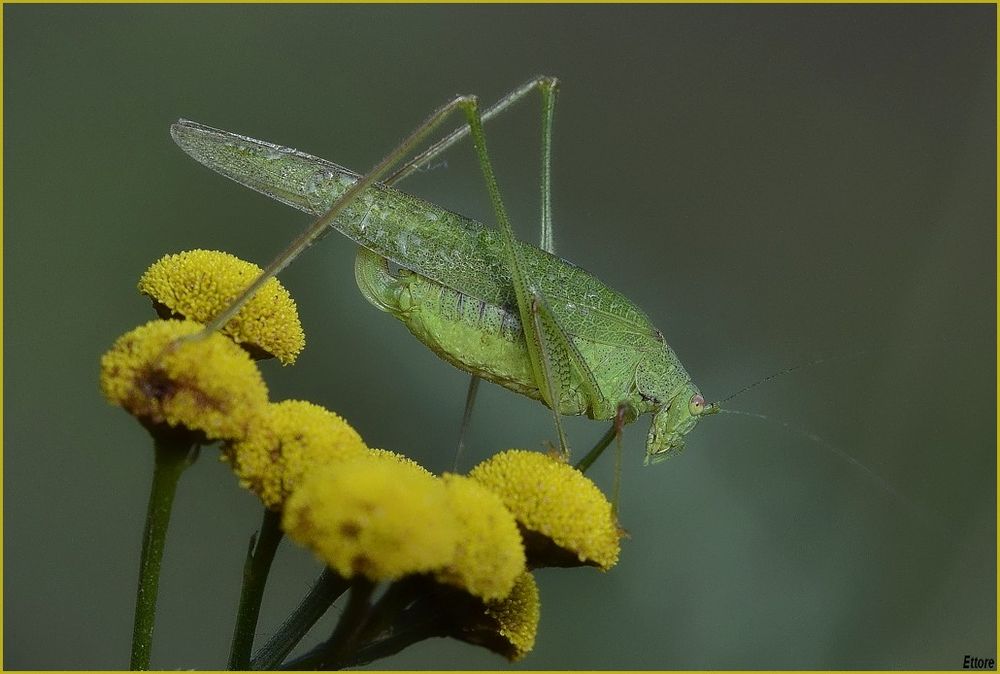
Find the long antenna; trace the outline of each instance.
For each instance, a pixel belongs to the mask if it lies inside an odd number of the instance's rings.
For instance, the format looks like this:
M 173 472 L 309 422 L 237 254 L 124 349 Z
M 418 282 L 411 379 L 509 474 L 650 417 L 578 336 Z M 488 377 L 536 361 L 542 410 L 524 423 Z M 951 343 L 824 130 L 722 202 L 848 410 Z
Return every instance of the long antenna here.
M 844 450 L 826 440 L 817 434 L 790 422 L 772 418 L 760 413 L 749 412 L 727 408 L 722 408 L 719 412 L 753 418 L 778 425 L 790 432 L 805 438 L 811 442 L 827 450 L 840 459 L 858 469 L 905 508 L 913 515 L 926 522 L 932 523 L 936 528 L 943 529 L 944 525 L 941 516 L 917 504 L 902 494 L 888 481 L 868 466 Z
M 784 375 L 824 363 L 842 360 L 846 360 L 871 353 L 871 349 L 866 349 L 847 354 L 843 354 L 818 358 L 813 360 L 782 369 L 750 384 L 745 386 L 734 393 L 719 401 L 713 404 L 720 405 L 760 385 Z

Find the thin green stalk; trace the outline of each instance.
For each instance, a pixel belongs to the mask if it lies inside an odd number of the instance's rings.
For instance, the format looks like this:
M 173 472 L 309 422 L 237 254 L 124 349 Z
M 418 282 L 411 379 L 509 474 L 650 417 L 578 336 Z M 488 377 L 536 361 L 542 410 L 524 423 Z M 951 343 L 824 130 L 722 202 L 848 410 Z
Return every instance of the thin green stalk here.
M 272 637 L 257 653 L 251 661 L 250 670 L 271 670 L 277 668 L 311 628 L 326 612 L 336 599 L 340 597 L 350 586 L 350 582 L 328 568 L 318 578 L 309 592 Z
M 381 659 L 395 655 L 412 645 L 431 638 L 448 636 L 446 626 L 439 616 L 424 616 L 424 621 L 405 626 L 398 626 L 394 624 L 392 632 L 385 637 L 364 643 L 352 654 L 348 654 L 347 659 L 341 662 L 331 663 L 331 669 L 341 669 L 366 665 Z
M 331 638 L 308 653 L 286 664 L 283 669 L 301 670 L 318 669 L 338 669 L 355 660 L 367 644 L 373 641 L 390 627 L 408 604 L 412 603 L 421 586 L 421 580 L 417 577 L 411 577 L 392 584 L 373 607 L 369 602 L 373 587 L 370 581 L 355 580 L 348 604 Z M 365 601 L 363 609 L 352 605 Z
M 328 669 L 332 664 L 343 660 L 353 652 L 361 634 L 368 622 L 372 608 L 371 599 L 375 585 L 365 578 L 357 578 L 352 582 L 347 604 L 330 639 L 308 653 L 288 664 L 286 668 L 297 670 L 317 670 Z
M 441 596 L 432 594 L 417 597 L 421 584 L 402 581 L 393 587 L 372 609 L 372 617 L 358 642 L 359 646 L 342 660 L 329 663 L 332 669 L 341 669 L 361 666 L 397 654 L 409 646 L 430 638 L 448 636 L 451 617 L 441 611 Z
M 163 552 L 174 496 L 180 475 L 191 462 L 192 443 L 189 436 L 168 432 L 153 432 L 155 452 L 155 464 L 142 543 L 130 665 L 131 670 L 145 670 L 149 669 L 159 579 Z
M 614 438 L 616 434 L 616 427 L 613 425 L 598 442 L 574 467 L 584 473 L 585 473 L 602 452 L 604 451 Z
M 280 513 L 265 507 L 260 532 L 256 542 L 252 547 L 244 568 L 242 589 L 232 642 L 228 668 L 232 670 L 244 670 L 249 668 L 252 648 L 263 594 L 269 572 L 275 553 L 283 535 L 280 525 Z

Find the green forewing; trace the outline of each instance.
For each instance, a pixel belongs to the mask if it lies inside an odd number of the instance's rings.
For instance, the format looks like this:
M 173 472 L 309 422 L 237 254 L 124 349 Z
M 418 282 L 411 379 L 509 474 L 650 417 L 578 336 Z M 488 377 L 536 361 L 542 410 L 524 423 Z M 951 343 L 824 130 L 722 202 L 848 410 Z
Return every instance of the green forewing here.
M 512 282 L 498 231 L 426 201 L 377 183 L 352 202 L 334 223 L 336 229 L 378 255 L 467 296 L 517 312 Z M 570 335 L 594 372 L 636 371 L 636 379 L 658 379 L 664 383 L 687 378 L 678 360 L 640 309 L 582 268 L 518 240 L 526 279 L 544 298 L 566 334 Z M 183 120 L 172 126 L 172 135 L 179 146 L 200 163 L 248 187 L 308 213 L 321 216 L 360 176 L 334 163 L 299 151 Z M 653 368 L 648 377 L 640 370 Z
M 473 297 L 501 306 L 514 306 L 509 270 L 503 261 L 499 234 L 495 230 L 421 199 L 383 185 L 375 185 L 360 196 L 335 223 L 337 229 L 360 244 L 399 265 Z M 263 142 L 183 120 L 172 127 L 173 137 L 186 152 L 202 164 L 246 186 L 313 215 L 321 215 L 359 178 L 358 174 L 336 164 L 293 149 Z M 553 305 L 562 304 L 567 311 L 554 307 L 568 332 L 596 341 L 640 347 L 647 343 L 654 347 L 654 331 L 646 315 L 625 298 L 576 265 L 519 241 L 529 276 Z

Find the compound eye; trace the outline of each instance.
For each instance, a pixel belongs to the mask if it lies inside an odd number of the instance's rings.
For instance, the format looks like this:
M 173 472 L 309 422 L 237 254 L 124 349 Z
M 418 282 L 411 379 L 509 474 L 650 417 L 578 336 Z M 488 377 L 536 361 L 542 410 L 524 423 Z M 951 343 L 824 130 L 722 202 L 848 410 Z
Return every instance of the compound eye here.
M 691 414 L 699 416 L 705 408 L 706 402 L 701 394 L 696 394 L 690 399 L 689 406 Z

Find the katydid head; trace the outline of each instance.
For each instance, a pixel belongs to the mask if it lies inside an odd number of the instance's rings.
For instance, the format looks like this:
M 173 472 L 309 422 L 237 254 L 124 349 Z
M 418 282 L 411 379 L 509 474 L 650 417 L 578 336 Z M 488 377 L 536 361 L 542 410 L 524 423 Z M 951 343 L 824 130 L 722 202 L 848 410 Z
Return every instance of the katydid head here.
M 694 428 L 701 417 L 717 413 L 720 409 L 718 403 L 708 403 L 693 384 L 689 384 L 671 400 L 669 404 L 654 414 L 647 441 L 647 451 L 645 463 L 658 463 L 680 452 L 684 446 L 684 437 Z

